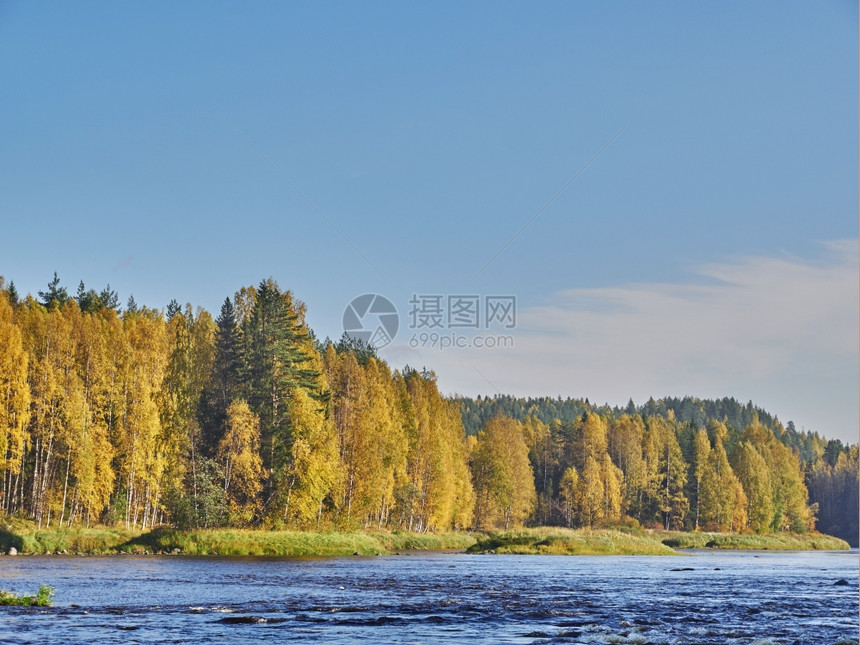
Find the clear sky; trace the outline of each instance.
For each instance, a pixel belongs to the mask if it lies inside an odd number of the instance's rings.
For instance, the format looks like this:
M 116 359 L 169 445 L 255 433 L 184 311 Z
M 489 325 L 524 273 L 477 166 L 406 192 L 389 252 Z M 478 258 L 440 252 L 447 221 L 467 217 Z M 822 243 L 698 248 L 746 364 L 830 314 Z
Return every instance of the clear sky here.
M 389 297 L 400 313 L 400 333 L 381 353 L 391 364 L 434 367 L 443 392 L 578 396 L 618 405 L 671 394 L 752 400 L 787 422 L 855 442 L 858 428 L 857 2 L 665 3 L 582 2 L 360 3 L 204 2 L 82 3 L 2 1 L 0 5 L 0 272 L 24 293 L 43 290 L 55 270 L 71 292 L 81 279 L 98 290 L 109 282 L 124 302 L 132 292 L 139 303 L 162 308 L 173 298 L 216 312 L 225 297 L 270 275 L 308 304 L 308 321 L 319 336 L 340 337 L 344 308 L 357 295 L 375 292 Z M 441 295 L 516 296 L 516 328 L 505 330 L 514 346 L 490 349 L 418 348 L 409 313 L 411 295 Z M 441 333 L 471 334 L 445 325 Z

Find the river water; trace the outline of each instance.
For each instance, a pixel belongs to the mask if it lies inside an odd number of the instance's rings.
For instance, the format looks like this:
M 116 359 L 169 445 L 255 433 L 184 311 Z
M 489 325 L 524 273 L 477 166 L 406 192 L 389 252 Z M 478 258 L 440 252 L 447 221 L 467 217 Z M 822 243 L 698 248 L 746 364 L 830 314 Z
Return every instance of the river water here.
M 0 589 L 32 594 L 41 583 L 57 589 L 53 608 L 0 607 L 0 643 L 58 643 L 217 643 L 221 644 L 298 641 L 333 643 L 750 643 L 858 643 L 858 555 L 854 552 L 700 552 L 668 557 L 600 557 L 477 555 L 429 553 L 396 556 L 304 559 L 130 556 L 98 557 L 24 556 L 0 558 Z

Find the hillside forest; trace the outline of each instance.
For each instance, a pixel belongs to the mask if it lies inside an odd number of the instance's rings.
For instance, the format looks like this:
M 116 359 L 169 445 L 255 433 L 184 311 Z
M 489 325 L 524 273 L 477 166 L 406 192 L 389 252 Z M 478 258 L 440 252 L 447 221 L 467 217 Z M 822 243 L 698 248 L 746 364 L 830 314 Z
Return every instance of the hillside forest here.
M 306 324 L 304 304 L 270 278 L 225 300 L 217 316 L 173 301 L 163 310 L 140 306 L 130 297 L 124 309 L 109 286 L 97 293 L 81 284 L 71 296 L 55 274 L 45 291 L 21 298 L 12 282 L 0 281 L 0 513 L 33 519 L 39 526 L 108 524 L 132 528 L 246 526 L 301 529 L 366 528 L 427 532 L 447 530 L 509 528 L 525 525 L 613 526 L 768 533 L 817 529 L 857 543 L 858 449 L 782 423 L 751 403 L 667 398 L 622 408 L 592 405 L 589 400 L 443 397 L 431 370 L 391 369 L 372 348 L 348 339 L 319 341 Z

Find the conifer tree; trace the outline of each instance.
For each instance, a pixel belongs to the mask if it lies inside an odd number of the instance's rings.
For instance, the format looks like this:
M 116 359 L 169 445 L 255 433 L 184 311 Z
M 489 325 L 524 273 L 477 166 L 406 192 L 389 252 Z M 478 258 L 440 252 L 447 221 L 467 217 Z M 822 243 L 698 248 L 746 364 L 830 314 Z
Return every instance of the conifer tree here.
M 249 403 L 260 419 L 264 465 L 271 475 L 281 471 L 288 462 L 292 440 L 289 418 L 289 403 L 294 388 L 303 388 L 312 396 L 318 399 L 323 396 L 319 383 L 320 373 L 308 365 L 314 349 L 303 323 L 301 307 L 294 304 L 291 292 L 282 292 L 273 279 L 262 281 L 256 292 L 256 298 L 244 332 L 247 356 L 247 375 Z M 267 495 L 271 497 L 275 490 L 275 481 L 270 481 Z
M 65 287 L 61 287 L 57 272 L 55 271 L 52 281 L 48 285 L 48 289 L 44 292 L 40 291 L 38 294 L 41 300 L 41 304 L 47 309 L 52 310 L 59 308 L 69 300 L 68 292 Z

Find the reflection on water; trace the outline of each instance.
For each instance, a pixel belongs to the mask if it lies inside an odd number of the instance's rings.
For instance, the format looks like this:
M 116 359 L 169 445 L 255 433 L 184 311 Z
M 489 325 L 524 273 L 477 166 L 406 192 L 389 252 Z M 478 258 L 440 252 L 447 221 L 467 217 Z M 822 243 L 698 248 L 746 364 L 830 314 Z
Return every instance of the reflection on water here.
M 442 643 L 858 643 L 858 565 L 855 553 L 699 553 L 675 557 L 588 557 L 439 554 L 321 559 L 139 557 L 0 557 L 0 588 L 30 594 L 42 583 L 57 588 L 53 608 L 0 608 L 0 643 L 251 643 L 274 641 Z

